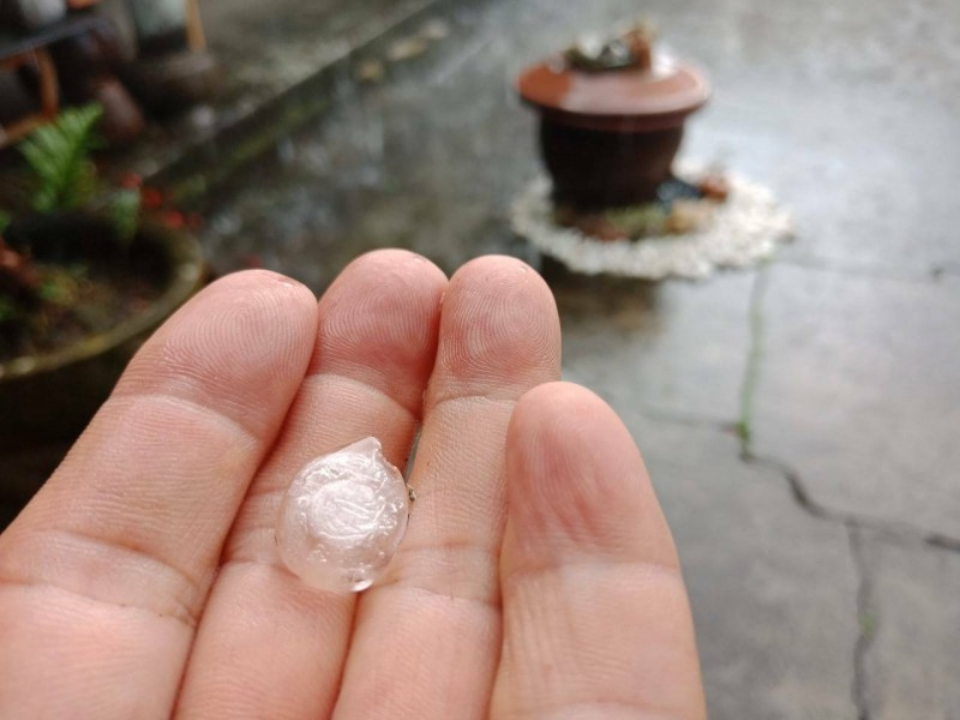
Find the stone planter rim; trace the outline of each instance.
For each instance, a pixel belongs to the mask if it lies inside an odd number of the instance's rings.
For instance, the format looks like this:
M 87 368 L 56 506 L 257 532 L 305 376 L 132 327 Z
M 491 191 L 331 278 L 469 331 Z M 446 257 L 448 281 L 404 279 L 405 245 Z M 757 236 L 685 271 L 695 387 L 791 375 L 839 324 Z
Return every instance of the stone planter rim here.
M 187 233 L 164 227 L 152 221 L 144 222 L 141 232 L 162 238 L 162 242 L 168 249 L 173 264 L 171 278 L 162 294 L 147 309 L 103 332 L 87 336 L 75 343 L 54 352 L 40 355 L 27 355 L 0 364 L 0 384 L 14 381 L 21 378 L 52 371 L 68 365 L 86 360 L 114 349 L 143 333 L 157 326 L 189 298 L 202 285 L 204 262 L 201 248 L 197 239 Z

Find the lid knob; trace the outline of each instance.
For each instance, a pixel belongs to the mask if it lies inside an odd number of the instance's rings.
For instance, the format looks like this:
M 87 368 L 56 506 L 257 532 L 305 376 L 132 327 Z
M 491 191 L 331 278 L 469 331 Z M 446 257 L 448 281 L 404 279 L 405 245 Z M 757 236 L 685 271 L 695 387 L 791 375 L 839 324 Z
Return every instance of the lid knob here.
M 653 66 L 653 52 L 654 34 L 648 25 L 637 25 L 626 34 L 623 39 L 635 60 L 635 68 L 645 71 L 650 71 Z
M 621 70 L 637 70 L 647 72 L 653 69 L 653 47 L 655 34 L 651 26 L 645 23 L 637 23 L 619 35 L 610 39 L 604 39 L 593 36 L 583 38 L 563 54 L 570 69 L 593 73 Z

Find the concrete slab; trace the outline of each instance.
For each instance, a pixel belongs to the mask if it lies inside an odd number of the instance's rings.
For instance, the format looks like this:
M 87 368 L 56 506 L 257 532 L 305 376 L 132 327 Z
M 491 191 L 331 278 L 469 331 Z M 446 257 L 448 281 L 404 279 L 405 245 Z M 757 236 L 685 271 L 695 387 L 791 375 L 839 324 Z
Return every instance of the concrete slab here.
M 602 29 L 638 10 L 629 0 L 603 0 L 560 7 L 546 0 L 465 2 L 461 0 L 339 3 L 280 0 L 252 5 L 233 0 L 204 3 L 213 47 L 222 58 L 230 83 L 214 114 L 200 113 L 201 136 L 308 78 L 311 73 L 358 47 L 357 63 L 390 54 L 369 38 L 422 7 L 449 22 L 450 37 L 429 47 L 428 57 L 387 75 L 384 87 L 365 93 L 347 66 L 335 85 L 336 114 L 326 126 L 285 140 L 275 149 L 287 169 L 269 173 L 271 185 L 266 208 L 245 210 L 242 221 L 222 224 L 230 236 L 264 235 L 274 203 L 291 215 L 264 245 L 284 232 L 309 237 L 337 232 L 337 246 L 362 247 L 387 242 L 383 235 L 445 254 L 435 232 L 463 233 L 464 227 L 436 208 L 467 198 L 476 214 L 465 227 L 485 239 L 477 250 L 509 247 L 511 239 L 496 218 L 517 188 L 537 168 L 531 121 L 511 96 L 510 81 L 522 66 L 588 30 Z M 771 186 L 797 211 L 801 240 L 786 255 L 798 261 L 844 268 L 919 274 L 960 265 L 960 244 L 954 218 L 954 169 L 960 162 L 960 147 L 954 133 L 960 94 L 960 71 L 953 61 L 960 38 L 946 28 L 960 26 L 960 6 L 945 0 L 910 8 L 864 8 L 816 0 L 795 7 L 726 0 L 694 8 L 657 0 L 643 10 L 657 21 L 678 53 L 698 59 L 713 75 L 717 93 L 709 109 L 689 126 L 687 154 L 723 162 Z M 335 165 L 308 163 L 306 172 L 294 159 L 341 148 L 367 156 L 349 166 L 348 177 L 363 169 L 367 193 L 349 192 Z M 180 148 L 191 135 L 188 124 L 174 126 L 164 141 Z M 298 207 L 298 193 L 329 199 L 309 214 Z M 243 184 L 254 185 L 267 168 L 260 162 Z M 277 122 L 286 123 L 290 108 L 280 103 L 275 110 Z M 162 142 L 147 153 L 146 161 L 165 156 Z M 221 148 L 207 162 L 222 163 L 231 148 Z M 244 208 L 257 205 L 256 198 L 240 192 Z M 378 198 L 379 183 L 389 183 L 389 198 Z M 222 266 L 232 268 L 237 259 L 225 251 Z M 319 243 L 327 256 L 333 242 Z
M 784 479 L 771 469 L 743 464 L 738 458 L 738 443 L 731 434 L 660 421 L 652 421 L 635 413 L 629 403 L 618 407 L 640 444 L 680 550 L 694 609 L 711 718 L 715 720 L 856 718 L 852 692 L 854 677 L 854 650 L 858 633 L 856 609 L 856 578 L 844 526 L 811 518 L 792 501 Z
M 889 88 L 858 88 L 844 85 L 821 87 L 796 81 L 774 82 L 772 78 L 739 79 L 735 85 L 719 88 L 715 106 L 691 136 L 689 151 L 700 157 L 717 158 L 773 187 L 781 200 L 795 212 L 798 240 L 783 253 L 784 258 L 836 268 L 924 275 L 960 260 L 960 231 L 957 224 L 954 185 L 955 169 L 960 161 L 960 142 L 956 142 L 955 111 L 933 98 L 912 98 Z M 816 98 L 816 102 L 805 103 L 801 98 Z
M 960 664 L 960 554 L 921 546 L 898 543 L 865 534 L 862 538 L 864 564 L 869 582 L 869 613 L 867 621 L 870 637 L 864 656 L 864 695 L 871 720 L 898 720 L 902 718 L 933 718 L 948 720 L 960 719 L 960 685 L 957 681 Z
M 136 147 L 112 161 L 118 166 L 149 176 L 162 172 L 166 167 L 189 158 L 201 144 L 225 131 L 247 122 L 250 134 L 262 132 L 262 126 L 250 120 L 293 89 L 395 25 L 432 4 L 436 0 L 356 0 L 346 3 L 335 0 L 312 0 L 308 3 L 291 0 L 274 0 L 253 3 L 242 0 L 205 0 L 200 6 L 207 42 L 220 67 L 217 93 L 205 103 L 152 124 L 149 132 Z M 131 53 L 136 51 L 128 12 L 122 0 L 105 0 L 104 11 L 118 25 Z M 282 118 L 284 111 L 277 107 L 276 119 Z M 207 162 L 218 163 L 217 157 L 207 157 Z
M 950 59 L 960 43 L 938 19 L 958 15 L 957 6 L 944 0 L 908 12 L 877 12 L 816 0 L 799 7 L 771 7 L 728 0 L 692 11 L 661 0 L 644 9 L 662 25 L 671 45 L 709 68 L 717 89 L 710 108 L 690 124 L 686 153 L 705 160 L 718 160 L 773 187 L 797 213 L 800 239 L 785 255 L 799 262 L 881 272 L 921 275 L 960 264 L 960 244 L 954 216 L 954 169 L 960 162 L 960 147 L 954 133 L 960 72 Z M 545 0 L 467 3 L 448 0 L 431 4 L 429 14 L 448 22 L 450 37 L 430 44 L 423 57 L 393 64 L 380 87 L 364 87 L 352 74 L 364 62 L 389 56 L 389 42 L 363 44 L 336 84 L 334 112 L 278 144 L 224 197 L 211 201 L 215 222 L 209 246 L 220 267 L 232 270 L 253 254 L 298 272 L 304 263 L 277 250 L 291 244 L 339 269 L 342 255 L 385 244 L 411 245 L 451 266 L 479 252 L 510 250 L 515 246 L 504 219 L 511 198 L 538 168 L 532 120 L 512 96 L 511 80 L 522 66 L 590 29 L 602 29 L 637 12 L 628 0 L 608 0 L 560 8 Z M 283 86 L 324 58 L 383 23 L 383 9 L 373 0 L 338 14 L 322 3 L 307 13 L 298 31 L 288 28 L 298 16 L 279 0 L 258 10 L 227 12 L 233 1 L 221 0 L 209 10 L 225 58 L 246 91 Z M 322 283 L 330 273 L 310 272 L 307 280 Z M 331 31 L 339 22 L 354 29 L 341 34 Z M 250 55 L 246 45 L 264 50 Z
M 960 340 L 956 325 L 960 314 L 960 280 L 946 277 L 939 283 L 887 280 L 777 265 L 773 271 L 764 308 L 765 349 L 755 410 L 756 449 L 759 454 L 774 456 L 795 468 L 817 501 L 831 508 L 960 537 L 960 450 L 956 430 L 960 425 Z
M 959 446 L 952 437 L 960 423 L 960 276 L 955 170 L 960 164 L 955 118 L 960 112 L 960 4 L 949 0 L 853 2 L 764 3 L 752 0 L 652 0 L 641 9 L 657 21 L 679 54 L 698 58 L 716 80 L 715 102 L 688 128 L 687 155 L 724 162 L 773 188 L 798 213 L 799 241 L 783 255 L 788 265 L 775 266 L 763 310 L 766 343 L 754 421 L 757 451 L 795 466 L 818 502 L 845 512 L 960 537 Z M 210 222 L 203 238 L 217 271 L 264 265 L 293 275 L 320 290 L 358 253 L 377 246 L 405 246 L 427 254 L 449 271 L 478 254 L 504 251 L 537 260 L 510 232 L 507 216 L 511 198 L 538 170 L 533 119 L 516 101 L 509 86 L 518 69 L 583 32 L 638 13 L 634 0 L 558 3 L 554 0 L 423 1 L 204 0 L 209 36 L 230 80 L 220 103 L 173 124 L 141 149 L 140 158 L 155 172 L 196 141 L 253 113 L 357 47 L 315 98 L 277 105 L 255 132 L 275 122 L 292 131 L 233 140 L 197 160 L 217 168 L 239 159 L 252 165 L 203 199 Z M 855 568 L 844 525 L 813 519 L 795 504 L 778 469 L 739 461 L 739 441 L 724 429 L 736 416 L 748 349 L 750 274 L 723 276 L 707 284 L 621 285 L 552 276 L 566 332 L 566 374 L 597 389 L 622 413 L 643 448 L 679 544 L 694 605 L 713 719 L 872 718 L 957 718 L 958 556 L 864 535 L 861 563 Z M 396 18 L 426 7 L 450 29 L 418 56 L 390 62 L 391 48 L 421 23 L 396 29 Z M 382 81 L 358 82 L 358 70 L 371 60 L 387 61 Z M 858 637 L 876 625 L 862 656 L 857 663 Z M 870 611 L 858 619 L 858 588 Z M 865 707 L 854 704 L 854 688 L 862 690 Z
M 620 406 L 685 419 L 695 419 L 734 426 L 740 414 L 740 395 L 750 341 L 748 315 L 754 275 L 750 273 L 725 274 L 705 283 L 675 282 L 652 284 L 548 274 L 561 312 L 564 336 L 564 372 L 567 378 L 585 385 Z

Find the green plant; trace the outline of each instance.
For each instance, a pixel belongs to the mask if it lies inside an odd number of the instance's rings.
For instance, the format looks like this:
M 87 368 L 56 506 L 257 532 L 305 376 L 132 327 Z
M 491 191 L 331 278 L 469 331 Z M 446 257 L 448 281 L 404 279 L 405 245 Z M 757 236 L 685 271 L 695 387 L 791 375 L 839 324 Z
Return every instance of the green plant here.
M 105 192 L 100 186 L 95 165 L 90 158 L 91 152 L 102 145 L 94 130 L 104 112 L 98 104 L 64 110 L 54 122 L 35 131 L 17 147 L 32 170 L 37 182 L 32 202 L 32 209 L 41 214 L 83 208 L 95 211 L 106 211 L 122 239 L 129 242 L 135 237 L 140 222 L 141 198 L 138 190 L 122 188 Z M 10 216 L 0 212 L 0 234 L 9 222 Z
M 102 116 L 103 110 L 98 104 L 64 110 L 54 122 L 38 129 L 19 145 L 19 150 L 35 174 L 39 183 L 33 201 L 33 210 L 43 213 L 74 209 L 85 206 L 97 193 L 97 178 L 96 169 L 90 159 L 90 153 L 99 146 L 100 142 L 95 133 L 95 126 Z
M 605 215 L 608 221 L 621 230 L 629 237 L 640 238 L 665 234 L 668 215 L 658 203 L 646 203 L 625 208 L 607 211 Z
M 0 323 L 2 323 L 14 319 L 18 310 L 17 306 L 12 299 L 4 295 L 0 295 Z
M 108 200 L 108 204 L 111 220 L 121 240 L 128 242 L 133 240 L 139 227 L 142 204 L 142 198 L 139 190 L 131 189 L 120 189 L 113 192 Z
M 35 130 L 18 148 L 32 171 L 33 192 L 30 208 L 37 213 L 46 214 L 80 209 L 108 216 L 122 241 L 131 242 L 135 236 L 140 224 L 141 199 L 140 188 L 102 186 L 90 154 L 101 145 L 94 128 L 102 116 L 102 109 L 98 104 L 64 110 L 53 123 Z M 58 305 L 71 305 L 77 293 L 68 290 L 77 284 L 70 273 L 52 268 L 42 268 L 35 263 L 28 249 L 10 247 L 4 242 L 3 233 L 14 217 L 9 213 L 0 210 L 0 327 L 26 323 L 32 311 Z

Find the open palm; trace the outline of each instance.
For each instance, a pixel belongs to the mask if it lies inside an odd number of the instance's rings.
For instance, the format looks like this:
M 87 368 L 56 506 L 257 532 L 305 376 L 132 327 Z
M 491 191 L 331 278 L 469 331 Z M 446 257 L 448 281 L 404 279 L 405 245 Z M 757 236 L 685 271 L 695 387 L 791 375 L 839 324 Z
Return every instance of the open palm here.
M 699 720 L 704 714 L 692 625 L 674 546 L 635 445 L 613 412 L 596 397 L 559 379 L 560 331 L 553 299 L 540 277 L 514 259 L 484 258 L 467 265 L 449 282 L 434 265 L 405 251 L 384 251 L 364 256 L 349 267 L 319 302 L 297 283 L 267 272 L 238 273 L 214 284 L 189 303 L 142 348 L 111 397 L 54 476 L 0 540 L 0 718 L 243 718 L 300 719 L 641 718 Z M 418 429 L 422 433 L 410 483 L 418 494 L 407 535 L 385 578 L 363 595 L 334 595 L 307 588 L 279 562 L 273 527 L 285 488 L 305 462 L 370 435 L 381 439 L 387 458 L 402 468 Z

